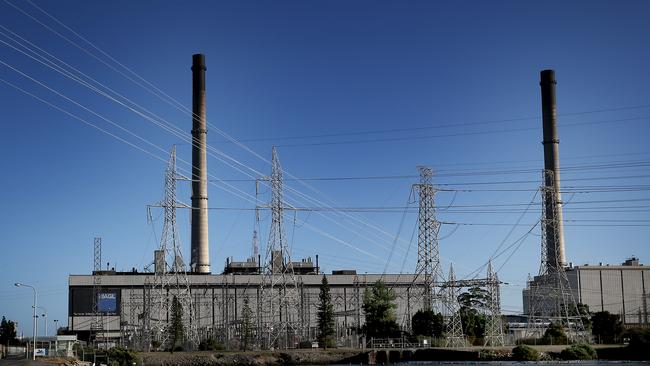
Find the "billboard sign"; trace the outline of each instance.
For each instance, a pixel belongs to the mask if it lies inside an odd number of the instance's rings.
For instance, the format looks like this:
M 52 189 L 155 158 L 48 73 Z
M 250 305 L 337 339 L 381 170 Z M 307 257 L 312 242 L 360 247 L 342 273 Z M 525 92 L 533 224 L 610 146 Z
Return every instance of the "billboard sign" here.
M 114 292 L 98 292 L 97 307 L 98 311 L 102 313 L 115 313 L 117 310 L 117 294 Z

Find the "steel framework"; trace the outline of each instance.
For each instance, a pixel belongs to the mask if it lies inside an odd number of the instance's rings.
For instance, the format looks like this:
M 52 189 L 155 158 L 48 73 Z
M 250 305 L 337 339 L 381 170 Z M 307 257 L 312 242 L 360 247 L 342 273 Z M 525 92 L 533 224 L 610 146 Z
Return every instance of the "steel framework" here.
M 468 344 L 463 332 L 460 310 L 460 305 L 457 298 L 458 294 L 457 288 L 459 288 L 456 283 L 453 265 L 450 265 L 446 295 L 444 300 L 448 313 L 448 318 L 446 340 L 446 347 L 464 347 Z
M 165 173 L 165 195 L 163 201 L 156 206 L 164 208 L 164 221 L 159 250 L 157 251 L 154 263 L 154 273 L 147 279 L 145 319 L 144 327 L 147 338 L 146 348 L 150 348 L 154 342 L 165 348 L 169 347 L 170 333 L 172 298 L 177 298 L 183 310 L 182 323 L 185 342 L 190 348 L 198 345 L 198 331 L 192 319 L 193 305 L 187 273 L 187 267 L 183 258 L 180 239 L 177 231 L 176 216 L 176 207 L 187 207 L 176 202 L 176 182 L 179 177 L 176 171 L 176 150 L 173 146 Z
M 91 327 L 91 331 L 94 332 L 95 340 L 97 340 L 98 335 L 103 329 L 103 315 L 98 307 L 98 303 L 101 290 L 101 277 L 100 273 L 102 264 L 102 241 L 101 237 L 95 237 L 93 243 L 93 278 L 92 301 L 92 307 L 93 319 Z
M 260 312 L 263 318 L 264 331 L 259 334 L 261 344 L 268 348 L 293 348 L 299 343 L 302 336 L 304 323 L 302 307 L 300 301 L 299 285 L 294 273 L 291 258 L 291 252 L 285 236 L 283 221 L 284 204 L 283 199 L 283 176 L 278 154 L 275 146 L 272 151 L 272 172 L 269 178 L 271 189 L 271 226 L 269 234 L 263 271 L 263 279 L 261 288 L 262 300 Z M 290 309 L 300 309 L 297 314 Z
M 541 263 L 539 273 L 533 280 L 528 282 L 529 298 L 529 314 L 526 337 L 537 337 L 541 335 L 549 323 L 560 323 L 567 331 L 567 336 L 573 340 L 582 340 L 585 336 L 585 328 L 569 283 L 564 264 L 560 261 L 562 257 L 558 231 L 558 216 L 557 188 L 555 184 L 554 174 L 552 170 L 545 170 L 543 178 L 544 183 L 540 189 L 542 196 L 541 239 Z M 549 247 L 549 243 L 555 244 Z
M 500 284 L 497 273 L 493 269 L 491 259 L 488 263 L 487 274 L 487 287 L 488 293 L 487 304 L 487 308 L 484 346 L 505 346 L 506 341 L 503 330 L 503 320 L 500 307 Z
M 419 203 L 418 222 L 418 258 L 416 266 L 415 277 L 414 282 L 421 280 L 422 284 L 423 294 L 422 292 L 423 309 L 428 310 L 440 310 L 440 305 L 438 302 L 439 289 L 436 284 L 444 280 L 440 265 L 440 251 L 438 237 L 439 239 L 440 224 L 436 217 L 435 204 L 434 198 L 436 191 L 432 183 L 433 170 L 428 167 L 420 166 L 418 169 L 420 173 L 420 182 L 412 187 L 418 192 Z

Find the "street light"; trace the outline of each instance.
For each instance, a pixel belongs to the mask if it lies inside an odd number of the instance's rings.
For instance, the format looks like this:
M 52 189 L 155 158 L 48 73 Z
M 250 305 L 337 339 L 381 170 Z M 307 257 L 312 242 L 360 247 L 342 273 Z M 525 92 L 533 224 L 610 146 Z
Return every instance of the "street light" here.
M 58 320 L 56 319 L 53 320 L 55 327 L 55 355 L 59 356 L 58 355 Z
M 16 288 L 17 287 L 28 287 L 32 289 L 33 291 L 33 303 L 32 307 L 33 311 L 33 346 L 32 357 L 34 361 L 35 359 L 36 341 L 37 336 L 36 331 L 37 333 L 37 327 L 36 323 L 37 321 L 36 317 L 37 297 L 37 291 L 35 287 L 27 284 L 19 283 L 15 283 Z
M 46 337 L 49 335 L 48 332 L 47 314 L 47 309 L 41 306 L 37 306 L 37 308 L 43 310 L 44 313 L 41 315 L 44 317 L 45 325 L 45 332 L 44 336 Z

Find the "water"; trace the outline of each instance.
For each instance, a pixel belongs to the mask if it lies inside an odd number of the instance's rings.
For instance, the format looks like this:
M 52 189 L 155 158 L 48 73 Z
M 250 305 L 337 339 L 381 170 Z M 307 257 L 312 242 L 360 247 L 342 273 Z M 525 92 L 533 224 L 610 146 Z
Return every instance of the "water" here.
M 450 362 L 450 361 L 443 362 L 429 361 L 415 361 L 411 362 L 390 363 L 389 366 L 416 366 L 439 365 L 478 365 L 492 366 L 496 365 L 519 366 L 526 366 L 538 364 L 541 365 L 559 365 L 570 364 L 582 366 L 602 366 L 606 365 L 637 366 L 646 366 L 650 365 L 650 362 L 630 361 L 545 361 L 529 362 L 507 361 L 477 362 L 465 361 Z M 352 364 L 341 364 L 339 365 L 328 365 L 331 366 L 349 366 Z

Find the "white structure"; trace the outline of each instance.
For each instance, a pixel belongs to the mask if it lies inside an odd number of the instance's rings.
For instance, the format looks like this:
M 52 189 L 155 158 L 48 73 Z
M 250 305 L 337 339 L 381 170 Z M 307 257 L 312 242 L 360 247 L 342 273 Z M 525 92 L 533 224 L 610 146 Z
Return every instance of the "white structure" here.
M 588 305 L 591 312 L 604 311 L 619 315 L 626 325 L 649 324 L 648 307 L 648 296 L 650 292 L 650 268 L 640 264 L 638 258 L 630 258 L 620 265 L 585 265 L 569 267 L 566 271 L 569 282 L 577 302 Z M 528 289 L 524 289 L 523 296 L 524 313 L 529 314 Z

